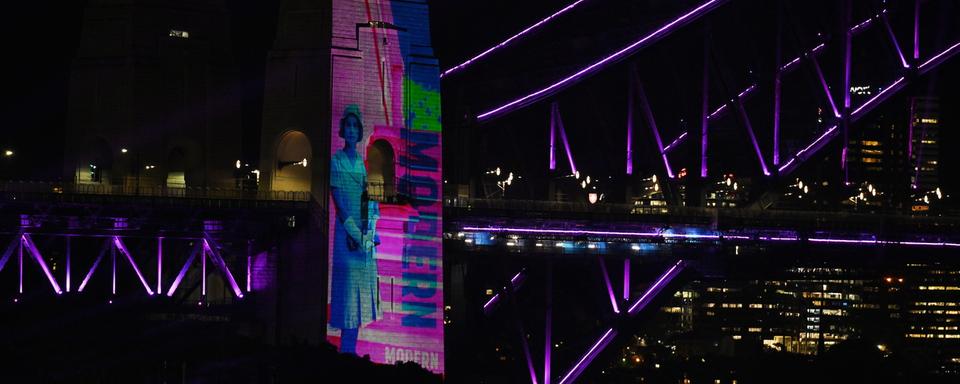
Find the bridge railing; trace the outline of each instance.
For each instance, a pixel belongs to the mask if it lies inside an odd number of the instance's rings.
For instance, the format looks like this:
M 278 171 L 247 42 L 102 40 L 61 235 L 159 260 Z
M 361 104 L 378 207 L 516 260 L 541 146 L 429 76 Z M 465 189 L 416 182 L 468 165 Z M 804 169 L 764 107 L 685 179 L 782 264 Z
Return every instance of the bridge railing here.
M 760 227 L 807 231 L 830 230 L 848 231 L 855 230 L 870 233 L 905 231 L 932 234 L 960 232 L 960 216 L 915 216 L 907 214 L 887 214 L 811 211 L 766 210 L 745 208 L 718 208 L 670 206 L 660 207 L 638 206 L 627 204 L 596 204 L 564 202 L 498 199 L 447 198 L 443 201 L 446 208 L 453 209 L 445 217 L 454 218 L 459 215 L 467 217 L 476 216 L 483 218 L 512 217 L 556 219 L 597 218 L 622 221 L 644 220 L 654 222 L 708 225 L 719 228 Z
M 245 190 L 237 188 L 177 187 L 120 184 L 39 182 L 33 181 L 0 181 L 0 192 L 6 193 L 36 195 L 50 194 L 55 195 L 88 195 L 130 197 L 146 197 L 227 200 L 256 200 L 305 202 L 310 201 L 311 195 L 310 191 L 279 191 Z

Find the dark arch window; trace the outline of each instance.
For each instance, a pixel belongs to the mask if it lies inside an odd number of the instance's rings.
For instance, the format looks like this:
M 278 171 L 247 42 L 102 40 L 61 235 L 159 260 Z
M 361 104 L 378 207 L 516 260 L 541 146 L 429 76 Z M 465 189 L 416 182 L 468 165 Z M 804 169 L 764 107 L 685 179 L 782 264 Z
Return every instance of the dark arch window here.
M 368 193 L 371 199 L 383 202 L 395 201 L 396 196 L 395 163 L 395 154 L 391 145 L 385 140 L 376 140 L 369 147 L 367 151 L 368 183 Z

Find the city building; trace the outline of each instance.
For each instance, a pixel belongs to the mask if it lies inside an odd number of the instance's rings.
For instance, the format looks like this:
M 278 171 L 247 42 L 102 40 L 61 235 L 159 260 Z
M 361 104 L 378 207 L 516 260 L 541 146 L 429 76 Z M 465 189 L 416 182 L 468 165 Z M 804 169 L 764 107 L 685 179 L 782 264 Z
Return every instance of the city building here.
M 240 156 L 240 100 L 234 77 L 234 64 L 227 11 L 222 0 L 183 1 L 92 0 L 86 7 L 77 51 L 70 70 L 64 168 L 66 182 L 122 186 L 124 193 L 138 192 L 147 188 L 226 187 L 235 185 L 237 162 Z

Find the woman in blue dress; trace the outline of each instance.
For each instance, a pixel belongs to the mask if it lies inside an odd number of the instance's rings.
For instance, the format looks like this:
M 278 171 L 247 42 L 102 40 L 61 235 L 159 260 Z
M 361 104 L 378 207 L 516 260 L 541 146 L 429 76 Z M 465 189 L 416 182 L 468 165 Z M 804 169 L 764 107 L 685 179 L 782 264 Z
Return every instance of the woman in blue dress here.
M 344 139 L 344 147 L 332 156 L 330 182 L 336 216 L 331 271 L 331 287 L 330 326 L 341 330 L 341 353 L 355 353 L 359 328 L 377 319 L 378 297 L 376 263 L 373 256 L 376 241 L 375 222 L 379 214 L 377 205 L 364 200 L 367 183 L 364 162 L 356 148 L 363 136 L 363 130 L 361 114 L 358 105 L 348 105 L 344 111 L 339 128 L 339 136 Z

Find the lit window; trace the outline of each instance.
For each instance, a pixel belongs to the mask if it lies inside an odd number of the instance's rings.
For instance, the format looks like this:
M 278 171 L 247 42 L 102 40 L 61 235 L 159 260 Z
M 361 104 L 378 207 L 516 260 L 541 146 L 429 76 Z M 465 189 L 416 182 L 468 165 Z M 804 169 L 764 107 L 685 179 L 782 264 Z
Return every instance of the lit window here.
M 879 141 L 871 140 L 865 140 L 860 143 L 865 146 L 878 146 L 880 145 Z
M 924 118 L 920 119 L 920 122 L 924 124 L 937 124 L 938 122 L 938 120 L 934 118 Z
M 171 37 L 175 37 L 179 38 L 188 39 L 190 36 L 189 32 L 187 31 L 171 29 L 169 32 L 169 36 Z

